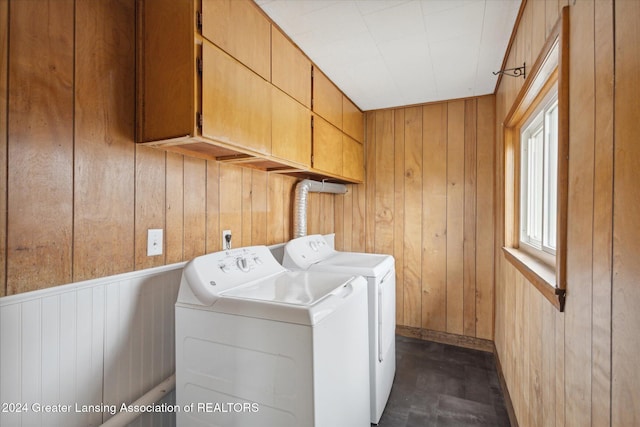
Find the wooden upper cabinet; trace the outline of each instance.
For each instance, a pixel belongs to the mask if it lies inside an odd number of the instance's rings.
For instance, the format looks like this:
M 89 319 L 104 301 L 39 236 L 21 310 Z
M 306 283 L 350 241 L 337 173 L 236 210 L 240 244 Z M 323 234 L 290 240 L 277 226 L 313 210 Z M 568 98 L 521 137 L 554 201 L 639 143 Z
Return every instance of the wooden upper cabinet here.
M 203 120 L 202 135 L 215 140 L 245 147 L 269 155 L 271 151 L 271 85 L 263 79 L 211 43 L 204 41 L 202 54 L 203 66 L 202 89 L 202 112 Z
M 357 141 L 362 143 L 364 139 L 364 115 L 347 97 L 343 95 L 343 132 Z
M 343 167 L 342 176 L 348 179 L 360 182 L 364 182 L 364 152 L 363 145 L 357 141 L 346 135 L 343 135 Z
M 308 169 L 311 165 L 311 117 L 310 110 L 274 86 L 272 87 L 272 156 L 296 163 Z
M 308 108 L 311 108 L 311 63 L 309 59 L 287 38 L 274 26 L 272 29 L 272 83 Z
M 313 111 L 338 128 L 342 130 L 343 122 L 343 115 L 342 111 L 343 105 L 343 95 L 337 87 L 318 69 L 314 67 L 313 74 Z
M 136 141 L 145 142 L 189 136 L 194 133 L 196 118 L 194 87 L 196 76 L 196 61 L 194 53 L 195 10 L 192 2 L 168 0 L 139 1 L 137 45 L 139 50 L 137 70 L 137 108 Z
M 313 137 L 313 168 L 319 171 L 326 172 L 338 176 L 343 176 L 343 133 L 338 129 L 317 115 L 314 116 Z
M 267 80 L 271 81 L 271 23 L 255 4 L 250 0 L 202 0 L 202 36 L 209 40 Z

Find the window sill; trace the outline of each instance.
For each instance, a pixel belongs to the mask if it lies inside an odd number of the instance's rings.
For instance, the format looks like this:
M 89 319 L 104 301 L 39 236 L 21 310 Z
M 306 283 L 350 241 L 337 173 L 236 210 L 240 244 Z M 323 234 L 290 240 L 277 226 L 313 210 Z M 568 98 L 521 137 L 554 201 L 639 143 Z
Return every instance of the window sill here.
M 561 312 L 564 310 L 565 296 L 565 290 L 556 287 L 556 277 L 555 270 L 551 267 L 523 251 L 516 248 L 503 247 L 503 253 L 506 259 L 536 287 L 542 294 L 550 302 Z

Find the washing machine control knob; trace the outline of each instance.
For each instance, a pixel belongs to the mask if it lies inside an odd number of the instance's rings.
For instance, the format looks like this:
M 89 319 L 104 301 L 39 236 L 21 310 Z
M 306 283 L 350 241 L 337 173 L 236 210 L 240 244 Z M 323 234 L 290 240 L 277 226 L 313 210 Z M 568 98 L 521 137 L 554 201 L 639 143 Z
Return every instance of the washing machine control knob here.
M 244 272 L 248 272 L 250 269 L 247 262 L 247 259 L 243 257 L 238 257 L 236 263 L 237 265 L 240 270 Z
M 253 258 L 254 262 L 255 262 L 255 264 L 259 265 L 263 264 L 263 262 L 260 258 L 256 256 L 256 257 Z
M 318 246 L 317 242 L 313 241 L 310 241 L 309 244 L 310 248 L 314 251 L 317 252 L 318 250 Z
M 220 264 L 219 266 L 220 270 L 224 273 L 229 273 L 230 270 L 229 270 L 228 266 L 224 264 Z

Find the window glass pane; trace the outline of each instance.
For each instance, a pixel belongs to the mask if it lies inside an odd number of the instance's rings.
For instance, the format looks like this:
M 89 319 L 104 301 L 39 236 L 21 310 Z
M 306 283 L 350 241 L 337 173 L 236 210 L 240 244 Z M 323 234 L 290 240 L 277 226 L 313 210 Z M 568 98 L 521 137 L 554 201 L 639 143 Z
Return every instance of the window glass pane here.
M 528 215 L 527 232 L 530 243 L 537 247 L 540 247 L 542 240 L 543 211 L 542 207 L 543 181 L 543 163 L 544 141 L 544 135 L 542 127 L 539 127 L 529 139 L 528 168 L 528 186 L 527 190 L 528 196 Z
M 543 246 L 552 250 L 556 250 L 556 229 L 557 207 L 557 156 L 558 148 L 557 144 L 558 138 L 558 110 L 557 101 L 547 110 L 545 117 L 545 127 L 546 131 L 545 152 L 545 163 L 544 168 L 546 177 L 544 190 L 545 198 L 544 233 Z

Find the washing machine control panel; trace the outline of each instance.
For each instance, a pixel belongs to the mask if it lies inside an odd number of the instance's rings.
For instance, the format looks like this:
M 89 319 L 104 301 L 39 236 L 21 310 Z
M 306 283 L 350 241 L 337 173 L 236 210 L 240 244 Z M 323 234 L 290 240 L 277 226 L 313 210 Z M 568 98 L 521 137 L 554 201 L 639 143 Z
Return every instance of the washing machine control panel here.
M 187 264 L 183 272 L 183 278 L 188 284 L 191 291 L 200 302 L 206 305 L 210 305 L 225 291 L 266 277 L 284 272 L 286 269 L 280 265 L 266 246 L 254 246 L 252 247 L 240 248 L 217 252 L 201 256 L 194 259 Z
M 327 242 L 323 236 L 319 235 L 309 235 L 294 239 L 288 242 L 285 247 L 285 252 L 283 260 L 283 264 L 288 268 L 303 269 L 307 269 L 311 265 L 323 260 L 333 255 L 335 251 Z

